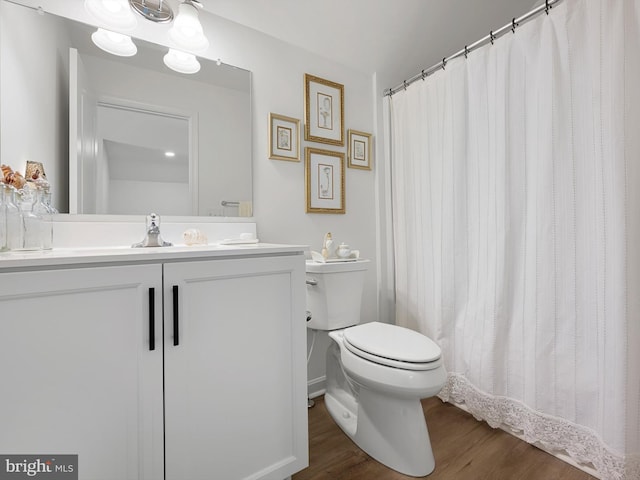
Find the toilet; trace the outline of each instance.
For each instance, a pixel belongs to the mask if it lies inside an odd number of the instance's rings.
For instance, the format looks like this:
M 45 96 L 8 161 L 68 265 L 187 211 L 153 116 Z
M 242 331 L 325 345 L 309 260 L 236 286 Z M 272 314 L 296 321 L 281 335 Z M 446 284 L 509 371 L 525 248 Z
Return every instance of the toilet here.
M 398 326 L 379 322 L 360 323 L 360 310 L 364 285 L 364 276 L 369 264 L 368 259 L 325 263 L 307 261 L 307 308 L 312 316 L 306 325 L 311 329 L 326 331 L 333 341 L 327 352 L 325 405 L 335 422 L 361 449 L 381 463 L 403 474 L 418 477 L 426 476 L 433 471 L 435 464 L 426 423 L 420 400 L 437 394 L 445 384 L 446 376 L 439 346 L 429 338 L 415 331 Z

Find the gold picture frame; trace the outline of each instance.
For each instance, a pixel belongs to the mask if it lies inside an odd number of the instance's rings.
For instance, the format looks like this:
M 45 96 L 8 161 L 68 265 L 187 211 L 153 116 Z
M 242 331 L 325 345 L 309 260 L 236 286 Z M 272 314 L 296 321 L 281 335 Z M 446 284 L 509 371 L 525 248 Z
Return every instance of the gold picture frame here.
M 344 153 L 308 147 L 305 150 L 305 173 L 306 213 L 345 214 L 345 170 Z
M 348 132 L 348 167 L 358 169 L 371 170 L 371 134 L 350 129 Z
M 299 128 L 300 120 L 282 115 L 271 113 L 269 115 L 269 158 L 273 159 L 298 162 L 300 161 L 300 141 Z
M 344 85 L 309 74 L 304 74 L 304 90 L 305 94 L 304 103 L 305 117 L 304 140 L 339 146 L 344 146 Z

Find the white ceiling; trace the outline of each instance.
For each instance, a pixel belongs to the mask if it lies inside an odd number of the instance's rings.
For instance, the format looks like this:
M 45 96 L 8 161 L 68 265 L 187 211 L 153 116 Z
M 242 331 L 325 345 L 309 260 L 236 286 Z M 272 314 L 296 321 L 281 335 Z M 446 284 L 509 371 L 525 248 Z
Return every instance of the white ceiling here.
M 377 72 L 379 82 L 391 82 L 382 86 L 387 89 L 396 85 L 470 44 L 531 10 L 539 2 L 532 0 L 324 0 L 201 0 L 206 11 L 254 29 L 322 56 L 367 73 Z

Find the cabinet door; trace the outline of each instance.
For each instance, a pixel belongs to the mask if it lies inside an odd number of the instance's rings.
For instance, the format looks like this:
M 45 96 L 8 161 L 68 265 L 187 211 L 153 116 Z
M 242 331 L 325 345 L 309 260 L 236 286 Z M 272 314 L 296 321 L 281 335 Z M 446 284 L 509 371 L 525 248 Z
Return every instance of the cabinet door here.
M 0 274 L 0 400 L 0 451 L 4 454 L 78 454 L 79 479 L 163 479 L 161 265 L 51 270 Z M 155 350 L 150 350 L 150 288 L 155 288 L 154 310 Z
M 306 362 L 304 260 L 302 255 L 264 258 L 219 260 L 185 263 L 165 264 L 165 456 L 167 480 L 254 479 L 282 479 L 306 467 L 308 463 L 306 388 Z M 174 326 L 174 291 L 179 322 Z

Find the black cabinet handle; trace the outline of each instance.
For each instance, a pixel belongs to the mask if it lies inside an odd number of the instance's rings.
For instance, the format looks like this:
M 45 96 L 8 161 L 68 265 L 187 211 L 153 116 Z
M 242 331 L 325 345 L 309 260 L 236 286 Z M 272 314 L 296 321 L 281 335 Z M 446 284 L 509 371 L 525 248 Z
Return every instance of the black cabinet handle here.
M 155 350 L 155 288 L 149 288 L 149 350 Z
M 174 346 L 179 345 L 179 319 L 178 296 L 178 286 L 174 284 L 173 289 L 173 326 L 174 338 L 173 342 Z

